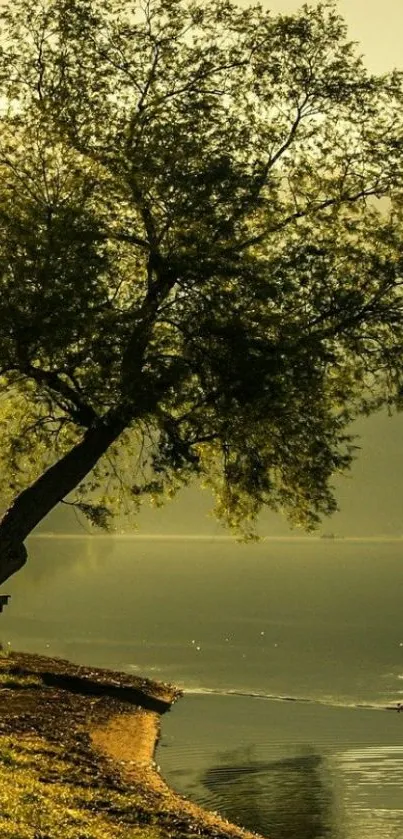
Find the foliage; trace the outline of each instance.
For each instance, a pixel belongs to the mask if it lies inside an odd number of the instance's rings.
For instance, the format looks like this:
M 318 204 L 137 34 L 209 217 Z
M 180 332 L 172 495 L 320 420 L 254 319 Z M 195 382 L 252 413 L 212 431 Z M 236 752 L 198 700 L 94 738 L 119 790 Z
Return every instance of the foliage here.
M 76 445 L 86 430 L 108 422 L 111 410 L 124 419 L 125 431 L 78 489 L 77 503 L 101 525 L 125 498 L 135 511 L 143 496 L 171 494 L 196 476 L 215 491 L 217 516 L 249 535 L 262 505 L 286 512 L 292 522 L 310 527 L 335 508 L 330 476 L 349 467 L 355 447 L 347 429 L 355 415 L 399 402 L 402 391 L 401 200 L 402 74 L 378 77 L 368 74 L 331 0 L 304 7 L 294 15 L 272 15 L 258 6 L 242 10 L 226 0 L 150 0 L 122 5 L 115 0 L 16 0 L 1 9 L 0 96 L 0 285 L 1 456 L 11 496 Z

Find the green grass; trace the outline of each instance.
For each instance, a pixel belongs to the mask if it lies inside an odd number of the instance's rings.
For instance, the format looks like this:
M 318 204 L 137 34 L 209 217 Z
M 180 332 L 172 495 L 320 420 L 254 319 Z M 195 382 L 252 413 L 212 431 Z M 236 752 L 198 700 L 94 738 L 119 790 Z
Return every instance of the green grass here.
M 6 673 L 0 673 L 0 690 L 3 688 L 28 688 L 36 686 L 42 686 L 42 680 L 38 677 L 31 675 L 23 676 L 13 675 Z
M 87 784 L 69 779 L 72 767 L 62 749 L 37 736 L 20 735 L 16 737 L 5 736 L 0 739 L 0 836 L 4 839 L 113 839 L 160 839 L 168 834 L 153 826 L 138 826 L 126 822 L 136 821 L 136 798 L 90 784 L 90 778 Z
M 190 803 L 183 804 L 175 794 L 143 771 L 123 772 L 118 760 L 109 758 L 93 746 L 91 732 L 107 724 L 109 720 L 136 711 L 144 686 L 144 681 L 90 668 L 81 669 L 69 662 L 21 653 L 4 654 L 0 652 L 0 839 L 201 839 L 232 839 L 240 834 L 236 829 L 213 820 Z M 179 694 L 172 686 L 148 683 L 152 697 L 169 705 Z M 137 693 L 133 709 L 116 692 L 116 682 L 126 681 Z M 87 688 L 97 681 L 97 692 L 93 695 Z M 74 677 L 74 690 L 69 689 L 69 677 Z M 41 676 L 52 673 L 53 681 Z

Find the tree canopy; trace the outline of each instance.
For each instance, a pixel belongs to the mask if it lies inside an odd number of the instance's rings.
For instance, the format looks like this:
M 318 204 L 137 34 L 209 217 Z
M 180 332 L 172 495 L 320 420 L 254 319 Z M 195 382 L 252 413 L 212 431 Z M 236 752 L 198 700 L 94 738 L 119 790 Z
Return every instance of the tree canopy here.
M 218 517 L 249 534 L 262 506 L 284 511 L 291 521 L 309 528 L 335 509 L 331 475 L 350 466 L 354 445 L 348 429 L 353 417 L 386 404 L 399 406 L 402 383 L 402 73 L 378 77 L 368 73 L 332 0 L 286 15 L 274 15 L 257 5 L 244 10 L 228 0 L 98 0 L 15 0 L 0 11 L 0 448 L 3 502 L 11 505 L 0 527 L 15 546 L 58 501 L 74 491 L 77 504 L 101 525 L 122 499 L 135 510 L 143 496 L 168 496 L 195 477 L 214 490 Z

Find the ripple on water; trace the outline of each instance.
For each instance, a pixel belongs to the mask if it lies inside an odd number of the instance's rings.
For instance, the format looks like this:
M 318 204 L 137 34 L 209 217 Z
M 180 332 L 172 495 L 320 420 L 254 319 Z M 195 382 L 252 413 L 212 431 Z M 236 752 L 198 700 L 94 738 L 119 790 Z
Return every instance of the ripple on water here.
M 403 839 L 403 715 L 331 706 L 282 702 L 261 702 L 238 696 L 193 695 L 184 697 L 163 722 L 163 733 L 158 761 L 167 780 L 181 793 L 243 825 L 276 839 L 368 839 Z

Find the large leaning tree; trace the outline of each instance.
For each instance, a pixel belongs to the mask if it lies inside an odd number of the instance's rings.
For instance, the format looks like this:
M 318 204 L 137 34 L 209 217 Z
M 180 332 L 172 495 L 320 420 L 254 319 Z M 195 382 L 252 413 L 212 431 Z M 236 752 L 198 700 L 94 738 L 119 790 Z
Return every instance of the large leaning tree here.
M 336 508 L 330 478 L 350 465 L 353 446 L 348 427 L 353 417 L 386 404 L 399 406 L 402 389 L 403 300 L 402 295 L 402 76 L 397 72 L 379 78 L 367 72 L 331 0 L 291 15 L 273 15 L 257 6 L 245 10 L 227 0 L 9 0 L 0 13 L 0 441 L 2 506 L 6 511 L 0 523 L 0 583 L 26 562 L 25 539 L 42 518 L 66 496 L 100 525 L 124 501 L 136 509 L 143 496 L 171 494 L 196 477 L 214 490 L 217 516 L 248 534 L 261 508 L 266 506 L 309 528 Z

